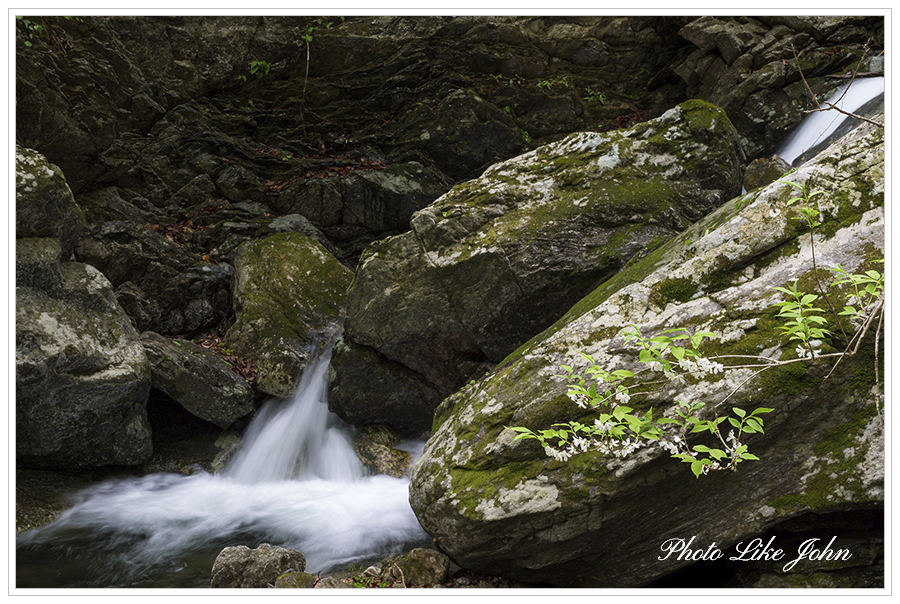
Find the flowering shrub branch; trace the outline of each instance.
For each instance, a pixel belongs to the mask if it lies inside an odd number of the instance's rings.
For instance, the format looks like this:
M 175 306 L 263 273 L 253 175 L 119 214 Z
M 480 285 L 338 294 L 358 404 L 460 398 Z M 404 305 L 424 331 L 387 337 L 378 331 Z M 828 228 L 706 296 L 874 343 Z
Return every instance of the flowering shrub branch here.
M 798 211 L 810 228 L 814 276 L 822 298 L 826 301 L 847 343 L 843 352 L 822 354 L 817 350 L 832 332 L 823 327 L 828 322 L 822 309 L 814 305 L 821 296 L 799 291 L 796 284 L 771 288 L 784 294 L 788 298 L 775 304 L 784 323 L 780 329 L 790 342 L 797 341 L 797 358 L 781 360 L 751 355 L 725 355 L 706 357 L 699 351 L 703 340 L 717 337 L 710 331 L 692 333 L 684 328 L 668 329 L 646 338 L 634 324 L 619 332 L 627 344 L 637 346 L 640 369 L 635 372 L 625 369 L 607 370 L 600 366 L 592 355 L 578 353 L 589 365 L 579 372 L 568 365 L 561 365 L 563 374 L 556 376 L 568 381 L 568 397 L 582 409 L 595 409 L 600 413 L 590 424 L 577 421 L 555 424 L 549 429 L 536 431 L 523 427 L 509 428 L 517 433 L 515 439 L 537 439 L 547 455 L 560 461 L 566 461 L 574 455 L 591 451 L 622 458 L 648 443 L 655 443 L 672 457 L 690 465 L 697 478 L 712 471 L 735 470 L 741 462 L 758 459 L 741 440 L 745 434 L 764 434 L 763 415 L 774 410 L 762 406 L 750 412 L 732 406 L 730 414 L 719 414 L 719 408 L 750 381 L 769 369 L 799 362 L 811 362 L 828 358 L 837 359 L 826 380 L 844 357 L 856 355 L 865 336 L 877 318 L 875 376 L 878 384 L 878 349 L 884 312 L 884 274 L 874 270 L 852 275 L 839 265 L 829 269 L 837 275 L 831 287 L 850 284 L 854 291 L 841 313 L 835 312 L 818 279 L 812 231 L 821 224 L 821 212 L 812 202 L 822 191 L 809 191 L 805 185 L 782 181 L 800 191 L 800 195 L 789 200 L 787 205 L 803 202 Z M 705 406 L 705 402 L 676 400 L 673 417 L 654 418 L 652 408 L 641 414 L 630 405 L 634 398 L 651 394 L 663 386 L 682 386 L 738 369 L 752 369 L 752 373 L 712 408 L 712 419 L 701 419 L 696 415 Z M 709 434 L 716 446 L 699 443 L 691 446 L 688 442 L 692 435 Z M 853 337 L 847 337 L 839 319 L 847 316 L 855 329 Z M 729 428 L 727 436 L 723 436 L 722 427 Z

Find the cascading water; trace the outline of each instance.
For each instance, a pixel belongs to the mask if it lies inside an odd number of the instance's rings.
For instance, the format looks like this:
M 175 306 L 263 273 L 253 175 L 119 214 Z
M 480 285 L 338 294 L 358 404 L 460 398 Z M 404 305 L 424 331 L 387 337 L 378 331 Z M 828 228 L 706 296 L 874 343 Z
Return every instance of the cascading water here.
M 859 126 L 862 122 L 833 110 L 828 110 L 810 114 L 794 131 L 776 153 L 790 164 L 795 166 L 810 158 L 855 127 Z M 858 79 L 849 84 L 843 86 L 829 98 L 828 102 L 845 111 L 869 117 L 882 111 L 884 106 L 884 77 Z
M 223 547 L 242 544 L 253 547 L 264 542 L 301 551 L 307 559 L 307 573 L 325 572 L 426 542 L 427 538 L 408 504 L 408 479 L 367 475 L 353 450 L 346 426 L 326 408 L 327 378 L 329 352 L 306 369 L 294 398 L 267 403 L 245 432 L 244 447 L 221 475 L 199 474 L 188 476 L 162 474 L 105 482 L 79 494 L 77 503 L 52 524 L 21 534 L 17 542 L 17 587 L 200 587 L 208 585 L 213 560 Z

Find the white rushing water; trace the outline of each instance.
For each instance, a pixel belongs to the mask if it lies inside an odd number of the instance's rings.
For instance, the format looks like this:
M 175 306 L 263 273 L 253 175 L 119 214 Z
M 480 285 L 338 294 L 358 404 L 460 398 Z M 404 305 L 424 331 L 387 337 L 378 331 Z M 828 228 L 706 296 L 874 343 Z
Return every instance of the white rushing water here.
M 808 150 L 819 148 L 836 134 L 844 134 L 850 128 L 841 128 L 842 125 L 856 127 L 862 122 L 833 110 L 811 113 L 801 122 L 776 153 L 793 166 L 796 160 Z M 826 101 L 845 111 L 856 113 L 866 104 L 884 93 L 884 77 L 858 79 L 849 84 L 843 86 Z
M 17 545 L 19 586 L 66 587 L 150 586 L 207 586 L 213 559 L 224 546 L 243 544 L 253 547 L 262 542 L 285 546 L 305 554 L 308 572 L 314 574 L 394 552 L 428 540 L 408 504 L 408 479 L 367 475 L 353 450 L 346 426 L 326 408 L 328 354 L 309 366 L 293 399 L 266 403 L 246 431 L 244 447 L 221 475 L 200 474 L 189 476 L 162 474 L 106 482 L 80 493 L 78 502 L 51 525 L 21 535 Z

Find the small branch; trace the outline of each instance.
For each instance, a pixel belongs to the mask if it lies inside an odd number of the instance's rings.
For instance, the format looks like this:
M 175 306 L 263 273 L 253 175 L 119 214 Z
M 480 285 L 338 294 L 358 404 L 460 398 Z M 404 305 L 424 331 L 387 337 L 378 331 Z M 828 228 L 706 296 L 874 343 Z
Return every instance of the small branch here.
M 884 124 L 876 121 L 844 110 L 830 103 L 826 103 L 826 107 L 819 106 L 819 108 L 805 111 L 806 114 L 814 113 L 817 112 L 833 110 L 848 116 L 882 128 Z

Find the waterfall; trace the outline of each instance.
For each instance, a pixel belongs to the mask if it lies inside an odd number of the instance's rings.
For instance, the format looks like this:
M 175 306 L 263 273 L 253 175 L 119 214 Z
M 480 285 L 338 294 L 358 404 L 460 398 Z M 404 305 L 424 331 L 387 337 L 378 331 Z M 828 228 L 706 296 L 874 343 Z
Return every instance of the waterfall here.
M 833 110 L 813 113 L 807 116 L 778 150 L 777 154 L 790 164 L 795 166 L 811 157 L 858 125 L 862 122 Z M 884 77 L 858 79 L 842 87 L 827 100 L 845 111 L 870 116 L 879 112 L 878 107 L 865 107 L 873 101 L 877 101 L 880 97 L 881 106 L 883 110 Z
M 327 410 L 327 375 L 329 353 L 308 366 L 292 399 L 270 401 L 261 409 L 245 433 L 244 446 L 221 475 L 202 473 L 189 476 L 158 474 L 104 482 L 78 494 L 78 501 L 52 524 L 21 534 L 17 540 L 17 587 L 207 587 L 212 564 L 218 552 L 226 546 L 268 543 L 295 549 L 306 556 L 308 573 L 324 572 L 399 552 L 429 541 L 408 504 L 408 479 L 366 475 L 351 445 L 348 427 Z
M 338 418 L 329 412 L 326 404 L 327 386 L 326 375 L 330 358 L 330 348 L 305 371 L 293 398 L 283 402 L 271 401 L 260 411 L 244 435 L 244 446 L 225 472 L 237 481 L 252 484 L 298 479 L 321 479 L 350 483 L 365 476 L 364 468 L 355 453 L 345 427 Z

